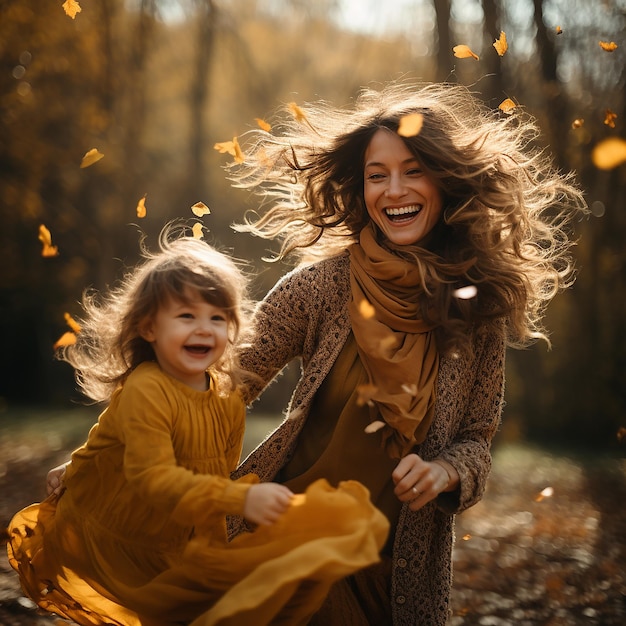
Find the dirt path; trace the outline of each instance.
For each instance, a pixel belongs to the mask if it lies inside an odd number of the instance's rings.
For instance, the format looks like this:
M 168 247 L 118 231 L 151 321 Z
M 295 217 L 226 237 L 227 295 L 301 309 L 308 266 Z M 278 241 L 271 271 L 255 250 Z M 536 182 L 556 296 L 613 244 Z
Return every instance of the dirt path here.
M 457 541 L 454 556 L 455 577 L 451 626 L 579 626 L 623 626 L 626 621 L 626 459 L 595 458 L 584 460 L 557 455 L 523 445 L 498 445 L 494 453 L 494 469 L 483 501 L 457 518 Z M 0 522 L 4 527 L 14 511 L 41 498 L 46 470 L 67 458 L 68 451 L 83 439 L 89 421 L 70 428 L 66 421 L 48 420 L 45 425 L 35 423 L 0 427 Z M 58 620 L 38 616 L 20 592 L 16 577 L 4 556 L 0 556 L 0 625 L 5 626 L 49 626 Z M 248 448 L 272 426 L 260 419 L 248 435 Z

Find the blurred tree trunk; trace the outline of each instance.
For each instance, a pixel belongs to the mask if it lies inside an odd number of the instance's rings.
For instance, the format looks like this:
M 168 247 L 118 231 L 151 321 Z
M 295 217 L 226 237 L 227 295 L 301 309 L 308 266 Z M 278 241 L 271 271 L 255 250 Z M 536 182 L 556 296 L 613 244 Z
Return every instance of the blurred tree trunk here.
M 502 69 L 503 61 L 503 57 L 499 56 L 493 47 L 493 44 L 500 36 L 501 29 L 500 24 L 500 13 L 498 3 L 494 0 L 483 0 L 482 3 L 484 16 L 485 34 L 488 40 L 486 42 L 486 51 L 483 56 L 483 60 L 488 78 L 486 85 L 482 89 L 483 94 L 488 102 L 492 102 L 492 106 L 496 106 L 504 99 L 505 87 L 505 73 Z
M 437 53 L 437 67 L 436 76 L 438 81 L 452 80 L 454 75 L 450 73 L 452 49 L 450 29 L 450 0 L 434 0 L 434 6 L 436 15 L 437 25 L 438 44 Z
M 189 142 L 188 165 L 188 193 L 195 194 L 192 199 L 201 200 L 205 195 L 207 187 L 205 183 L 206 173 L 204 158 L 206 131 L 205 113 L 209 97 L 211 62 L 214 46 L 217 11 L 213 0 L 196 0 L 196 40 L 194 77 L 191 84 L 190 101 L 190 110 L 191 122 Z

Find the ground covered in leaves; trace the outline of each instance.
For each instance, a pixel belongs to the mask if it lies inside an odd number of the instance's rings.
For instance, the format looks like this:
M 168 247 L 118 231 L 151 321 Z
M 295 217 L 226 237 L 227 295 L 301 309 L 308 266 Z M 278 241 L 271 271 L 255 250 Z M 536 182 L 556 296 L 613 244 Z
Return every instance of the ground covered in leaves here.
M 455 578 L 451 626 L 560 625 L 624 626 L 626 620 L 626 459 L 613 455 L 579 455 L 551 452 L 525 444 L 497 443 L 494 452 L 494 469 L 484 500 L 457 518 L 457 539 L 454 557 Z M 69 451 L 84 438 L 94 415 L 92 411 L 78 410 L 71 413 L 27 411 L 0 415 L 0 523 L 5 527 L 14 511 L 41 498 L 46 471 L 67 458 Z M 2 548 L 0 556 L 0 623 L 4 626 L 49 626 L 63 621 L 37 615 L 20 591 L 16 576 L 9 566 Z M 271 427 L 271 421 L 256 418 L 251 420 L 247 440 L 248 448 Z

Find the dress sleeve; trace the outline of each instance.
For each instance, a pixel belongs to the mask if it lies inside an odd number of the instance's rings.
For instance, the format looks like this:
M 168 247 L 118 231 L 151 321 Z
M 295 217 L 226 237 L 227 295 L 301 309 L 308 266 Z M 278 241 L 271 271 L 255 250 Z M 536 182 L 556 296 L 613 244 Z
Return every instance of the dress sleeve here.
M 183 525 L 193 525 L 200 528 L 213 524 L 216 514 L 241 514 L 247 492 L 250 486 L 249 481 L 233 481 L 226 477 L 209 474 L 197 474 L 177 464 L 172 442 L 174 427 L 175 390 L 168 390 L 166 384 L 157 376 L 151 375 L 134 377 L 130 375 L 119 397 L 119 421 L 124 443 L 124 473 L 129 484 L 139 497 L 148 499 L 153 506 Z
M 483 332 L 477 345 L 477 357 L 475 361 L 475 376 L 466 410 L 462 418 L 459 429 L 451 443 L 437 457 L 450 463 L 458 471 L 460 478 L 459 488 L 453 492 L 440 494 L 437 501 L 439 507 L 451 514 L 458 513 L 474 505 L 482 498 L 491 468 L 491 443 L 500 425 L 504 392 L 505 349 L 504 332 L 502 327 L 492 327 Z

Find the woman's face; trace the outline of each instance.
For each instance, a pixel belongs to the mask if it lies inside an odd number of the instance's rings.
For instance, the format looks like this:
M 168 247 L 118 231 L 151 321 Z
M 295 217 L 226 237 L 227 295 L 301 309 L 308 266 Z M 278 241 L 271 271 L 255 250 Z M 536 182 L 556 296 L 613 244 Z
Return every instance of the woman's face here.
M 364 179 L 364 199 L 369 216 L 379 228 L 388 240 L 397 245 L 409 245 L 417 243 L 430 233 L 441 215 L 443 202 L 441 190 L 420 168 L 418 161 L 398 135 L 390 130 L 380 129 L 373 136 L 365 154 Z

